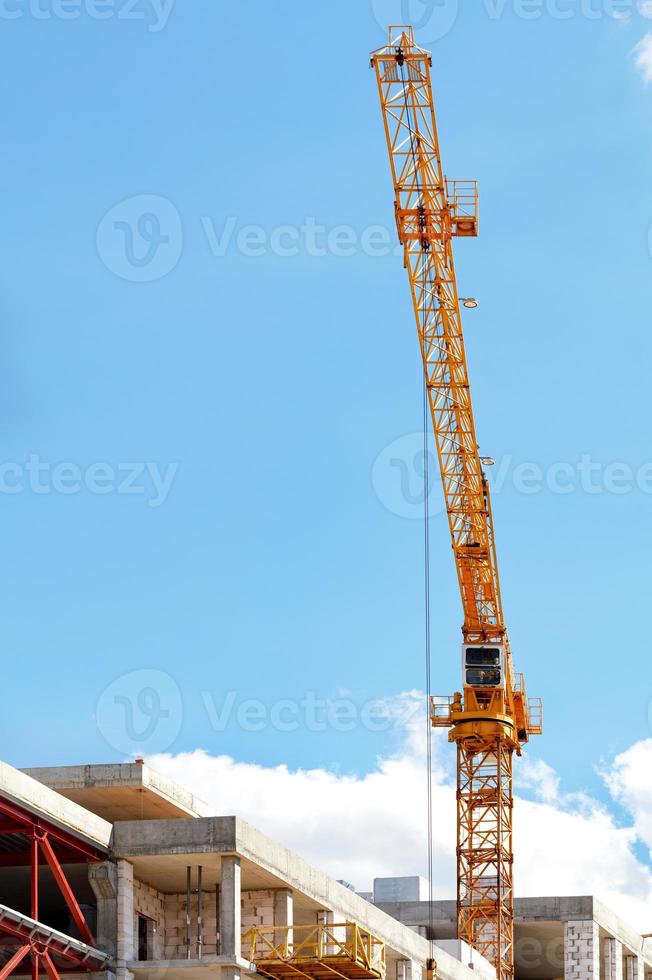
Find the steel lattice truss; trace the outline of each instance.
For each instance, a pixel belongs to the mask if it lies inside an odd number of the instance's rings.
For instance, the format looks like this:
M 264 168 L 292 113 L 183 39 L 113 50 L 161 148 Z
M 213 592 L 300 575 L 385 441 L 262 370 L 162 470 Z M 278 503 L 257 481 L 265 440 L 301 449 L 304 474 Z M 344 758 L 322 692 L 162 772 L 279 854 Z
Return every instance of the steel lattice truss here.
M 458 200 L 443 176 L 434 111 L 428 53 L 415 46 L 406 28 L 399 28 L 387 47 L 373 54 L 396 195 L 396 220 L 411 288 L 450 529 L 464 611 L 464 633 L 470 642 L 500 639 L 505 634 L 488 488 L 478 453 L 451 239 L 456 234 L 474 234 L 474 192 L 467 195 L 468 209 Z
M 500 965 L 504 975 L 513 970 L 513 886 L 512 863 L 512 771 L 513 751 L 504 739 L 496 738 L 492 744 L 474 743 L 469 740 L 458 741 L 458 811 L 457 840 L 458 866 L 458 910 L 460 934 L 491 962 Z

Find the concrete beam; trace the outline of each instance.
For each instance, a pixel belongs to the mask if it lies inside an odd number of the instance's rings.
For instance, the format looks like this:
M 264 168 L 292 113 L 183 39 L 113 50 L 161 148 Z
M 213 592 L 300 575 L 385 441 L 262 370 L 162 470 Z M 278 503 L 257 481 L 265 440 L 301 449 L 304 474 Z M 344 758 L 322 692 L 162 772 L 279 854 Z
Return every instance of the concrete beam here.
M 25 769 L 24 773 L 84 807 L 110 821 L 133 819 L 180 818 L 212 815 L 211 808 L 188 790 L 142 763 L 109 764 L 47 767 Z
M 20 771 L 0 761 L 0 794 L 38 816 L 43 816 L 64 829 L 99 847 L 105 852 L 109 847 L 113 828 L 111 824 L 52 790 Z

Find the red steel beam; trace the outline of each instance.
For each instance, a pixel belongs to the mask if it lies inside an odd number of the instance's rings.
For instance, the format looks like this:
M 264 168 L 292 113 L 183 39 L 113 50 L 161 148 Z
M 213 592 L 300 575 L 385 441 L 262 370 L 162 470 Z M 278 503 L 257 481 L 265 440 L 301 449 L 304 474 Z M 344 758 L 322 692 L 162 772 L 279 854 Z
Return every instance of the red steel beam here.
M 70 885 L 49 841 L 48 835 L 44 834 L 39 840 L 39 845 L 50 868 L 84 942 L 91 946 L 95 946 L 95 941 L 89 928 L 83 913 L 75 897 Z
M 99 845 L 95 847 L 78 838 L 73 834 L 59 828 L 45 819 L 37 817 L 16 805 L 0 795 L 0 814 L 11 822 L 15 822 L 27 829 L 22 831 L 30 835 L 36 828 L 43 833 L 47 833 L 50 837 L 89 861 L 105 860 L 106 850 Z
M 18 950 L 5 965 L 0 971 L 0 980 L 5 980 L 12 972 L 16 966 L 20 964 L 25 957 L 31 950 L 31 945 L 25 945 Z
M 49 980 L 60 980 L 59 974 L 47 950 L 45 950 L 41 955 Z
M 39 904 L 38 874 L 39 866 L 39 849 L 37 836 L 33 833 L 30 843 L 31 865 L 30 871 L 31 885 L 31 918 L 37 921 L 39 920 L 38 908 Z
M 60 939 L 55 939 L 51 947 L 54 954 L 59 958 L 69 960 L 73 963 L 79 965 L 83 965 L 83 958 L 80 953 L 73 949 L 62 948 L 64 937 Z M 11 925 L 3 920 L 0 924 L 0 932 L 4 933 L 9 936 L 22 940 L 24 942 L 31 942 L 31 933 L 26 929 L 21 929 Z M 5 945 L 4 941 L 0 940 L 0 945 Z
M 25 851 L 0 854 L 0 868 L 7 867 L 29 867 L 31 864 L 31 855 L 29 846 L 29 842 L 25 842 Z M 79 864 L 88 863 L 87 859 L 70 851 L 65 850 L 60 847 L 58 849 L 58 856 L 60 864 Z

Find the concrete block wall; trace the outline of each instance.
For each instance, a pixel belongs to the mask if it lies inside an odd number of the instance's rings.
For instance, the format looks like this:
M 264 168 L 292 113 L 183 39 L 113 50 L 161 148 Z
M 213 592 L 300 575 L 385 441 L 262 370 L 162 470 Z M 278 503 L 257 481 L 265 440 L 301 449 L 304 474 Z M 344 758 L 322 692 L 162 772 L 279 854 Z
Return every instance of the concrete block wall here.
M 595 920 L 570 920 L 565 923 L 564 957 L 565 963 L 564 968 L 565 980 L 600 980 L 600 944 L 599 927 Z
M 187 955 L 186 936 L 187 893 L 164 895 L 165 940 L 164 959 L 185 959 Z M 216 955 L 218 951 L 218 928 L 216 920 L 216 898 L 215 889 L 202 892 L 202 908 L 203 938 L 202 951 L 203 955 Z M 191 921 L 191 958 L 197 957 L 197 893 L 192 893 L 190 913 Z
M 187 893 L 164 894 L 147 884 L 133 877 L 132 865 L 123 860 L 119 865 L 119 881 L 121 886 L 118 899 L 119 935 L 122 964 L 137 957 L 138 915 L 144 916 L 153 923 L 151 958 L 155 960 L 187 959 L 186 931 Z M 289 916 L 291 922 L 291 899 L 286 890 L 242 890 L 240 900 L 242 933 L 255 926 L 267 927 L 285 923 Z M 217 897 L 214 889 L 202 892 L 202 914 L 203 932 L 202 955 L 210 956 L 220 953 L 220 944 Z M 193 891 L 190 908 L 191 932 L 191 955 L 193 959 L 198 956 L 197 929 L 198 895 Z
M 260 926 L 274 926 L 274 909 L 275 891 L 271 890 L 243 890 L 241 899 L 242 933 L 253 927 Z
M 138 914 L 145 916 L 154 923 L 152 938 L 152 953 L 150 959 L 160 959 L 164 957 L 165 935 L 165 915 L 164 896 L 154 888 L 134 878 L 133 884 L 134 888 L 134 937 L 138 936 Z

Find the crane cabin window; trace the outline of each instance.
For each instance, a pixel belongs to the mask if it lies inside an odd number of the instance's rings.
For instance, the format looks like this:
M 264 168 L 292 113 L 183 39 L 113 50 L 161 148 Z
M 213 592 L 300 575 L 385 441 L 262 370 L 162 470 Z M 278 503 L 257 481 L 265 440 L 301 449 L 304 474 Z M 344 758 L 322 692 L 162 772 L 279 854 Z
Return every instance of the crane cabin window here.
M 477 647 L 466 647 L 466 666 L 500 666 L 501 660 L 501 650 L 497 647 L 493 648 Z
M 501 673 L 500 668 L 493 668 L 467 668 L 466 673 L 466 684 L 471 686 L 492 687 L 500 686 L 501 682 Z
M 463 674 L 466 685 L 477 687 L 498 687 L 502 685 L 504 673 L 504 652 L 500 646 L 469 646 L 463 648 Z

